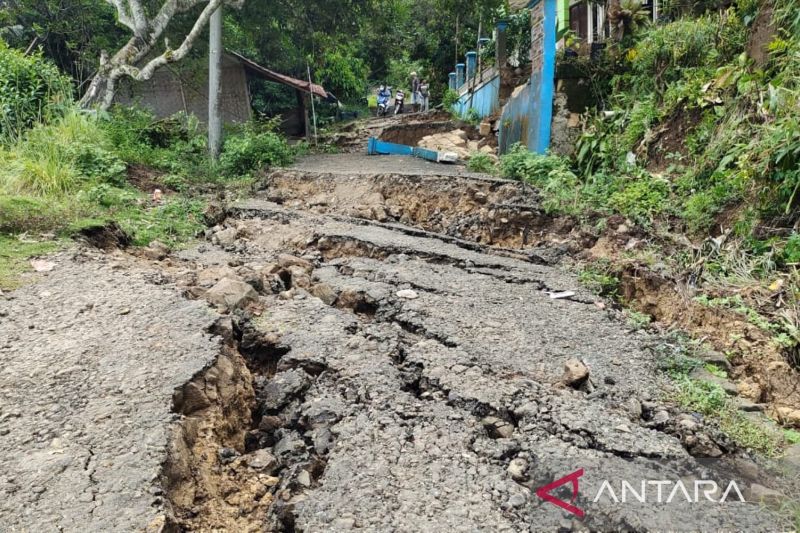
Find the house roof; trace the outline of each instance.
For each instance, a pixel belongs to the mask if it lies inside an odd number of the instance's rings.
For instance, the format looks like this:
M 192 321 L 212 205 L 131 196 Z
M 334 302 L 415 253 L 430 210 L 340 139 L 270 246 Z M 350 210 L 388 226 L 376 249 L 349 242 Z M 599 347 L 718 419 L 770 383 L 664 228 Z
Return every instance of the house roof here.
M 311 84 L 307 81 L 300 80 L 274 71 L 260 65 L 235 52 L 227 52 L 241 61 L 247 72 L 264 79 L 291 87 L 297 90 L 315 95 L 325 99 L 328 95 L 323 86 L 316 84 Z

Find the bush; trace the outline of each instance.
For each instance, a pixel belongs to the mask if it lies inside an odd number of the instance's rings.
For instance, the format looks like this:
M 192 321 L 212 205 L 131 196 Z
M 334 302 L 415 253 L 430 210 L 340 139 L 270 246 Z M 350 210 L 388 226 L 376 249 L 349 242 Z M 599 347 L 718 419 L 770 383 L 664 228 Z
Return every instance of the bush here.
M 622 190 L 611 195 L 608 202 L 609 207 L 631 219 L 646 224 L 656 215 L 664 211 L 669 195 L 669 184 L 664 180 L 643 175 L 627 183 Z
M 504 178 L 516 180 L 525 180 L 534 182 L 546 177 L 551 171 L 569 171 L 566 160 L 557 156 L 542 156 L 529 151 L 527 147 L 521 144 L 515 144 L 506 155 L 502 156 L 500 162 L 501 174 Z
M 632 72 L 643 90 L 663 90 L 668 83 L 679 80 L 684 69 L 703 66 L 711 66 L 717 64 L 719 57 L 716 47 L 716 39 L 719 26 L 718 17 L 702 17 L 695 19 L 682 19 L 667 25 L 653 27 L 629 54 Z
M 0 39 L 0 142 L 12 142 L 25 130 L 38 121 L 48 121 L 60 115 L 71 103 L 71 86 L 68 78 L 61 75 L 57 68 L 38 54 L 27 56 L 21 52 L 10 48 Z
M 781 259 L 788 264 L 800 264 L 800 234 L 793 232 L 786 242 L 781 255 Z
M 477 126 L 480 122 L 481 118 L 478 111 L 474 108 L 469 108 L 465 114 L 463 118 L 464 121 L 473 126 Z
M 448 89 L 443 96 L 442 103 L 444 110 L 449 111 L 458 103 L 459 99 L 459 94 L 454 90 Z
M 580 202 L 582 185 L 570 168 L 567 160 L 561 157 L 552 155 L 540 155 L 528 151 L 527 147 L 517 144 L 511 148 L 510 152 L 502 157 L 500 163 L 501 175 L 506 178 L 525 181 L 539 188 L 542 195 L 542 205 L 547 212 L 553 213 L 578 214 L 581 208 Z
M 126 166 L 112 151 L 104 132 L 99 129 L 95 118 L 73 110 L 50 124 L 38 124 L 29 130 L 4 152 L 0 153 L 0 189 L 10 192 L 45 196 L 62 194 L 72 191 L 82 182 L 104 182 L 121 184 Z
M 99 124 L 120 158 L 129 164 L 143 165 L 184 178 L 200 179 L 210 177 L 213 170 L 209 167 L 206 137 L 196 118 L 180 113 L 164 119 L 157 119 L 150 111 L 134 107 L 116 106 Z
M 489 155 L 479 152 L 473 153 L 467 163 L 467 167 L 470 171 L 489 174 L 496 174 L 496 164 Z
M 294 161 L 295 153 L 282 136 L 275 131 L 276 124 L 272 122 L 264 124 L 248 123 L 239 135 L 232 135 L 227 138 L 224 145 L 224 149 L 219 161 L 220 170 L 227 177 L 242 177 L 267 167 L 288 165 Z

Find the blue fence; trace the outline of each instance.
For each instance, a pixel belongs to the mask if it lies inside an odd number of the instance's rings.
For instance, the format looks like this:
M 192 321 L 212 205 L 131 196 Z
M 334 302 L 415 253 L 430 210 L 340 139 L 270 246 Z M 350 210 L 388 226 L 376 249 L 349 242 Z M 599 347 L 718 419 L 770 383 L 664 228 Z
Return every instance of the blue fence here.
M 479 84 L 473 92 L 465 92 L 461 97 L 454 107 L 454 111 L 462 117 L 466 115 L 470 109 L 475 109 L 479 118 L 484 118 L 498 111 L 499 107 L 500 77 L 496 74 L 492 75 L 494 76 Z

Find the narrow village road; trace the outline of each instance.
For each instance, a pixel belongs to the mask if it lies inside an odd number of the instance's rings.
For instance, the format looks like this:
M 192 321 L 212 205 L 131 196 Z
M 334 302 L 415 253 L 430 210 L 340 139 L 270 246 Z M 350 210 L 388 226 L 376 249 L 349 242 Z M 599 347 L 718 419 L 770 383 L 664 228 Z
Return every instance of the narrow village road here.
M 752 499 L 758 491 L 779 481 L 728 442 L 703 417 L 681 412 L 668 403 L 669 386 L 659 369 L 661 338 L 632 329 L 555 262 L 564 251 L 538 240 L 536 224 L 543 219 L 534 193 L 524 186 L 418 161 L 345 155 L 315 157 L 268 176 L 256 198 L 230 204 L 202 243 L 160 261 L 86 250 L 59 255 L 53 272 L 0 302 L 0 482 L 0 517 L 10 530 L 78 531 L 182 528 L 197 531 L 408 531 L 717 530 L 774 531 L 783 527 L 777 516 Z M 561 507 L 538 497 L 535 490 L 571 474 L 576 481 L 551 492 Z M 722 487 L 709 499 L 695 492 L 697 480 Z M 623 481 L 645 496 L 621 502 Z M 742 503 L 735 492 L 718 502 L 732 480 L 750 503 Z M 615 493 L 598 495 L 606 480 Z

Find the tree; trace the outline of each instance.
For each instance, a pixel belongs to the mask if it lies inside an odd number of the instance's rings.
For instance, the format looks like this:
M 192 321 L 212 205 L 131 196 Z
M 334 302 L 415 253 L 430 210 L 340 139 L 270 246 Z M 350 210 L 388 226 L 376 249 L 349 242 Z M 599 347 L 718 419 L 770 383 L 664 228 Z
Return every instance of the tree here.
M 63 71 L 72 77 L 74 85 L 79 89 L 89 82 L 96 69 L 97 58 L 102 49 L 115 48 L 126 34 L 115 22 L 114 8 L 109 4 L 95 0 L 0 0 L 0 27 L 6 26 L 7 30 L 0 29 L 0 36 L 15 48 L 30 51 L 38 48 Z
M 649 14 L 642 6 L 641 0 L 610 0 L 607 18 L 611 32 L 611 36 L 614 41 L 619 42 L 627 35 L 634 33 L 639 28 L 647 24 L 649 20 Z
M 609 26 L 611 39 L 617 42 L 622 40 L 624 33 L 624 28 L 622 25 L 622 11 L 621 0 L 610 0 L 607 13 L 607 19 Z
M 223 4 L 239 9 L 245 0 L 166 0 L 154 15 L 150 16 L 149 11 L 141 0 L 106 0 L 116 8 L 118 22 L 134 33 L 125 44 L 110 58 L 106 52 L 101 53 L 99 68 L 90 85 L 80 102 L 82 108 L 96 107 L 107 109 L 111 106 L 119 80 L 126 76 L 138 81 L 149 80 L 159 67 L 181 60 L 187 55 L 207 24 L 211 15 Z M 165 50 L 152 58 L 151 54 L 175 16 L 192 11 L 205 4 L 178 48 L 172 50 L 165 38 Z

